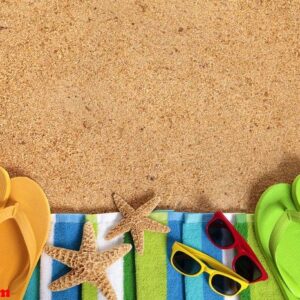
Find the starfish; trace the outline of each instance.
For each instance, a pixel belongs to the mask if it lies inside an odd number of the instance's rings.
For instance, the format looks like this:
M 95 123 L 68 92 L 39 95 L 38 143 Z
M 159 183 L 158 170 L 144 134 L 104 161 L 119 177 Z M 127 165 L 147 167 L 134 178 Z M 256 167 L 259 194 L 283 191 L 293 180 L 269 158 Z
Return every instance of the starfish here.
M 148 217 L 160 201 L 160 197 L 155 197 L 151 199 L 136 210 L 132 207 L 118 194 L 114 193 L 112 196 L 115 203 L 117 207 L 124 217 L 119 224 L 118 224 L 107 234 L 106 239 L 111 239 L 117 236 L 126 232 L 130 231 L 133 239 L 136 250 L 139 254 L 143 254 L 144 248 L 144 232 L 145 230 L 154 232 L 167 233 L 170 231 L 169 227 L 159 223 L 153 220 Z
M 94 285 L 101 290 L 103 295 L 110 300 L 117 300 L 116 295 L 106 274 L 106 270 L 109 266 L 129 252 L 132 247 L 130 244 L 123 244 L 107 251 L 101 252 L 97 251 L 95 233 L 91 222 L 87 222 L 84 226 L 81 245 L 79 251 L 65 249 L 46 245 L 44 250 L 49 255 L 56 260 L 57 260 L 70 267 L 71 271 L 54 281 L 49 286 L 50 290 L 54 291 L 58 291 L 67 289 L 85 282 L 88 282 Z

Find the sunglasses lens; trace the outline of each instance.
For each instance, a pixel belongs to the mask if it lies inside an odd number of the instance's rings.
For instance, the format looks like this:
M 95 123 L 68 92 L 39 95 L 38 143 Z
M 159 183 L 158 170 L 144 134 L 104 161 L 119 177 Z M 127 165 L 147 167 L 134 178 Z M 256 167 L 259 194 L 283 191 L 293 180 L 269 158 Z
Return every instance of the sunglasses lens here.
M 212 279 L 211 283 L 215 290 L 224 295 L 229 296 L 235 295 L 241 289 L 241 285 L 237 282 L 225 276 L 217 274 L 212 277 Z
M 173 263 L 176 268 L 183 273 L 187 275 L 193 275 L 198 273 L 201 269 L 201 265 L 191 257 L 184 253 L 185 252 L 178 251 L 174 254 L 173 259 Z
M 235 265 L 235 269 L 237 273 L 246 279 L 250 282 L 252 282 L 258 279 L 262 276 L 262 274 L 260 270 L 254 262 L 247 256 L 240 256 L 236 261 Z
M 221 220 L 216 220 L 210 224 L 208 228 L 208 232 L 210 237 L 213 241 L 214 243 L 220 247 L 228 247 L 234 243 L 234 238 L 232 234 L 225 223 Z

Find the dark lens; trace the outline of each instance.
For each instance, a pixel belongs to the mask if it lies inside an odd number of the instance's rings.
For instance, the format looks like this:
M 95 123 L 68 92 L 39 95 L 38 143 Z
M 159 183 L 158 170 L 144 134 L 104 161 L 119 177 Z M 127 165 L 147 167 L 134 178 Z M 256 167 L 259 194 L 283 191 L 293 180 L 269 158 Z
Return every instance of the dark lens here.
M 210 236 L 214 243 L 220 247 L 227 247 L 233 244 L 234 242 L 234 238 L 227 226 L 222 220 L 216 220 L 210 224 L 208 228 L 208 232 Z
M 241 286 L 239 283 L 229 278 L 222 275 L 214 275 L 211 282 L 215 290 L 224 295 L 226 295 L 230 296 L 234 295 L 240 290 Z
M 250 282 L 252 282 L 256 280 L 262 276 L 262 274 L 260 270 L 254 262 L 247 256 L 240 256 L 236 261 L 235 265 L 235 269 L 237 273 L 246 279 Z
M 185 252 L 178 251 L 174 254 L 173 259 L 173 263 L 176 268 L 185 274 L 189 275 L 193 275 L 197 273 L 201 270 L 201 265 L 191 257 L 184 253 Z

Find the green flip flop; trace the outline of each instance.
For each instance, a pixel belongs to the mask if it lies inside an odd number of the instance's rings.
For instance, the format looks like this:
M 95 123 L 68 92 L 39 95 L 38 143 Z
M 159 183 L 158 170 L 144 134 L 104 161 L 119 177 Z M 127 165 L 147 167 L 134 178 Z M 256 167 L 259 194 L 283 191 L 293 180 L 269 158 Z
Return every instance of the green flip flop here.
M 261 249 L 274 276 L 277 280 L 285 299 L 291 300 L 300 299 L 300 238 L 300 213 L 297 209 L 300 203 L 300 176 L 295 179 L 292 186 L 288 184 L 276 184 L 267 189 L 262 195 L 257 205 L 255 213 L 255 227 L 258 240 Z
M 292 195 L 294 203 L 298 211 L 300 211 L 300 175 L 298 175 L 295 179 L 292 186 Z

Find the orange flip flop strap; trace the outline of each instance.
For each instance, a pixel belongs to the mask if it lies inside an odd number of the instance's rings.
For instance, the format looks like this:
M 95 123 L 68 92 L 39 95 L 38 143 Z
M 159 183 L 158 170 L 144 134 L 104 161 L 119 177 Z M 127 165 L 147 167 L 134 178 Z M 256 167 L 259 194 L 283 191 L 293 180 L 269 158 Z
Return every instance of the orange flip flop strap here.
M 12 293 L 19 288 L 22 287 L 22 283 L 24 282 L 24 277 L 30 276 L 30 271 L 33 267 L 35 262 L 36 257 L 36 241 L 34 233 L 27 217 L 21 210 L 18 203 L 14 204 L 16 205 L 10 206 L 0 210 L 0 223 L 10 219 L 14 219 L 16 223 L 17 223 L 23 237 L 26 247 L 28 253 L 29 261 L 28 267 L 24 269 L 22 273 L 18 275 L 10 285 L 9 287 Z

